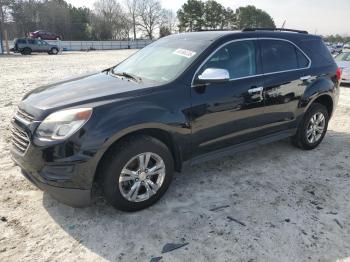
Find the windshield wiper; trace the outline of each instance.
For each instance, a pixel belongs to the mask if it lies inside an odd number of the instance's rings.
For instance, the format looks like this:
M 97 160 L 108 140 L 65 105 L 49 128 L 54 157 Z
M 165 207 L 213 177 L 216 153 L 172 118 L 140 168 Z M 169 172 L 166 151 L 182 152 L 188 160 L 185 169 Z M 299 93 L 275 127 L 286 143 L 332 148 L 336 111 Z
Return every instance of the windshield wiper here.
M 137 82 L 138 83 L 140 83 L 142 80 L 142 78 L 133 74 L 132 74 L 125 72 L 114 72 L 112 69 L 111 72 L 115 75 L 122 76 L 133 80 Z

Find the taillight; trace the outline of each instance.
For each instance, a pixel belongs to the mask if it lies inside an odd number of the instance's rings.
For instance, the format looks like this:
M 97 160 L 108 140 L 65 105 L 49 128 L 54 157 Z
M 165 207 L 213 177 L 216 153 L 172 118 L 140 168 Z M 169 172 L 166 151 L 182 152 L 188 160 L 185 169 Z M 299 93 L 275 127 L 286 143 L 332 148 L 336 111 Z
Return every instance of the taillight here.
M 340 81 L 342 76 L 342 68 L 338 67 L 336 73 L 337 80 Z

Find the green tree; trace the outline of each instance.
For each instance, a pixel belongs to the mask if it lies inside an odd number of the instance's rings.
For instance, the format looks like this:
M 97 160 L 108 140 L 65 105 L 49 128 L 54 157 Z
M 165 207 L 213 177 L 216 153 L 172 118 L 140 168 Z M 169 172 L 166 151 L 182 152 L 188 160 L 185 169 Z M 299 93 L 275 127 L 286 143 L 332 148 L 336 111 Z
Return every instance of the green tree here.
M 272 18 L 269 14 L 264 11 L 260 9 L 258 9 L 254 6 L 248 5 L 250 6 L 243 7 L 239 7 L 236 11 L 237 21 L 237 25 L 239 29 L 241 29 L 249 27 L 263 27 L 274 28 L 276 27 L 274 22 Z
M 209 0 L 205 2 L 204 13 L 204 22 L 206 29 L 223 29 L 224 25 L 223 21 L 225 21 L 225 17 L 226 11 L 224 7 L 219 3 L 214 0 Z
M 204 24 L 205 17 L 204 19 L 205 5 L 202 1 L 196 0 L 189 0 L 178 10 L 177 14 L 179 22 L 179 31 L 199 31 L 203 29 L 205 22 Z
M 237 29 L 237 23 L 236 14 L 234 10 L 229 7 L 222 11 L 224 11 L 224 17 L 222 21 L 221 22 L 221 28 L 224 29 Z

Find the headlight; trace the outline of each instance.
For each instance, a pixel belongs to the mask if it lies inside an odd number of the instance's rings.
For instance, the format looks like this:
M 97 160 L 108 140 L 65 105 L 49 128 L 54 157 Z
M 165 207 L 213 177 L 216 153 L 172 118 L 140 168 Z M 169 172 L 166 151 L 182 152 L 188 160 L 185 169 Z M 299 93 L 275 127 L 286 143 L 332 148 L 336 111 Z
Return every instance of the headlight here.
M 47 117 L 45 119 L 39 126 L 36 131 L 36 135 L 39 139 L 44 140 L 62 140 L 67 138 L 73 134 L 77 131 L 90 119 L 92 112 L 92 108 L 79 108 L 75 109 L 71 109 L 59 111 L 51 114 Z

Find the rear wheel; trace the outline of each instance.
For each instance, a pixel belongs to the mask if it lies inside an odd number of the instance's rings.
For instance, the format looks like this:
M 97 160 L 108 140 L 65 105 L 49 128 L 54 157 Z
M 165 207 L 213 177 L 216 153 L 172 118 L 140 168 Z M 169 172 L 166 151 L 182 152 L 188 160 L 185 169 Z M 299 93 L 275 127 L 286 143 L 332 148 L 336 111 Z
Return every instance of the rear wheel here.
M 328 110 L 325 106 L 321 104 L 315 103 L 309 109 L 306 113 L 302 121 L 299 126 L 297 133 L 292 139 L 294 145 L 306 150 L 310 150 L 316 148 L 322 141 L 327 131 L 329 118 Z
M 103 180 L 103 189 L 106 199 L 114 206 L 118 209 L 125 211 L 135 211 L 143 209 L 152 205 L 165 193 L 172 179 L 174 167 L 172 155 L 167 146 L 160 141 L 152 137 L 146 136 L 137 136 L 123 141 L 116 146 L 111 152 L 105 163 L 102 180 Z
M 24 48 L 21 52 L 22 55 L 30 55 L 32 51 L 30 48 Z

